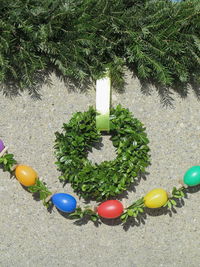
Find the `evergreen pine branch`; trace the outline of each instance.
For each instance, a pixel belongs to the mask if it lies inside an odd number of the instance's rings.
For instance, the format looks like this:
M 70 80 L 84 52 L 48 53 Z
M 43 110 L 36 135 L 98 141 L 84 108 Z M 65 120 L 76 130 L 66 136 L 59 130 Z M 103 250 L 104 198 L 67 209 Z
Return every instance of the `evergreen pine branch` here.
M 169 87 L 176 86 L 177 82 L 183 85 L 187 84 L 192 79 L 198 80 L 200 69 L 199 61 L 200 53 L 199 49 L 200 29 L 200 23 L 199 19 L 200 7 L 199 1 L 184 1 L 175 4 L 170 1 L 134 0 L 129 1 L 119 0 L 83 0 L 60 0 L 56 1 L 48 0 L 43 1 L 33 0 L 26 1 L 2 0 L 0 10 L 0 83 L 17 85 L 23 88 L 37 85 L 37 76 L 47 70 L 50 66 L 66 78 L 84 83 L 89 80 L 96 80 L 109 67 L 112 74 L 113 84 L 122 86 L 124 82 L 124 67 L 128 67 L 139 79 Z

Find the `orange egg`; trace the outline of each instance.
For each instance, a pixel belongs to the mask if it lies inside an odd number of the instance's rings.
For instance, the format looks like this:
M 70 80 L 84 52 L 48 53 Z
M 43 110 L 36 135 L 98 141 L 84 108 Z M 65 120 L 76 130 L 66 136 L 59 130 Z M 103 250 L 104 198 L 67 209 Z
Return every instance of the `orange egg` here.
M 35 184 L 38 177 L 37 173 L 30 167 L 25 165 L 18 165 L 15 170 L 15 175 L 18 180 L 22 185 L 27 186 L 31 186 Z

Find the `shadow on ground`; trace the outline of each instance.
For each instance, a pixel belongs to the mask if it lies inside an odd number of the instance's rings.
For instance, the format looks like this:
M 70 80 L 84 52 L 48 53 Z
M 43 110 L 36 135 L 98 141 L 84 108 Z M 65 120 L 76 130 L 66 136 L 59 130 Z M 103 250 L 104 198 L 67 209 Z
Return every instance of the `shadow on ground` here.
M 84 93 L 88 91 L 95 86 L 95 82 L 88 78 L 82 81 L 66 77 L 61 74 L 61 72 L 50 66 L 47 70 L 36 73 L 34 81 L 31 85 L 25 88 L 21 88 L 19 84 L 15 81 L 11 80 L 4 84 L 2 84 L 1 90 L 6 97 L 12 98 L 21 95 L 22 92 L 27 91 L 32 98 L 36 100 L 41 100 L 42 96 L 40 91 L 42 86 L 46 85 L 51 86 L 53 82 L 51 78 L 53 72 L 58 79 L 64 83 L 66 87 L 69 92 L 75 92 Z M 175 92 L 184 100 L 192 90 L 199 101 L 200 99 L 200 84 L 195 81 L 191 78 L 189 83 L 182 83 L 174 82 L 173 87 L 168 87 L 160 85 L 151 79 L 147 80 L 140 80 L 141 88 L 141 92 L 143 95 L 150 96 L 155 91 L 157 92 L 160 98 L 161 104 L 165 107 L 174 108 L 174 100 L 173 96 Z M 115 85 L 114 90 L 121 94 L 125 93 L 125 89 L 127 84 L 128 83 L 124 82 L 124 84 L 119 86 Z M 125 74 L 124 79 L 125 80 L 128 73 L 133 78 L 138 78 L 133 72 L 129 72 Z
M 114 219 L 107 219 L 101 218 L 95 222 L 94 223 L 95 226 L 98 227 L 103 223 L 109 226 L 117 226 L 122 224 L 124 231 L 128 231 L 130 227 L 140 227 L 140 226 L 145 224 L 147 219 L 148 219 L 148 216 L 153 216 L 155 217 L 165 215 L 169 215 L 171 218 L 174 214 L 178 213 L 178 209 L 182 208 L 185 204 L 185 200 L 183 199 L 188 199 L 188 194 L 191 194 L 196 193 L 200 191 L 200 185 L 196 186 L 187 188 L 185 192 L 185 197 L 180 199 L 176 199 L 176 206 L 172 206 L 171 208 L 165 207 L 158 208 L 154 209 L 147 208 L 147 206 L 144 210 L 144 213 L 141 213 L 137 218 L 131 217 L 123 224 L 120 218 Z M 75 220 L 74 224 L 78 226 L 81 226 L 87 224 L 90 220 L 90 218 L 91 217 L 87 216 L 80 219 Z M 65 219 L 71 219 L 68 214 L 61 211 L 57 210 Z
M 198 186 L 189 187 L 185 189 L 185 194 L 184 198 L 176 199 L 176 206 L 172 206 L 171 208 L 165 207 L 158 208 L 154 209 L 152 209 L 145 207 L 144 209 L 144 213 L 141 213 L 138 217 L 134 218 L 135 217 L 129 217 L 128 221 L 124 223 L 123 224 L 120 218 L 114 219 L 107 219 L 101 218 L 97 221 L 93 222 L 96 227 L 99 227 L 102 223 L 107 225 L 110 226 L 117 226 L 121 224 L 122 224 L 124 230 L 127 231 L 131 227 L 138 227 L 143 224 L 143 226 L 146 222 L 148 216 L 153 216 L 155 217 L 163 215 L 168 215 L 171 217 L 175 214 L 176 214 L 178 209 L 183 207 L 185 204 L 185 198 L 187 201 L 188 197 L 188 194 L 192 194 L 196 193 L 200 191 L 200 185 L 196 185 Z M 87 224 L 90 220 L 90 216 L 84 216 L 84 217 L 80 219 L 76 219 L 74 222 L 75 225 L 80 226 Z M 145 179 L 146 181 L 146 175 L 148 175 L 148 173 L 141 173 L 138 177 L 137 183 L 132 185 L 129 190 L 130 191 L 135 191 L 135 186 L 139 183 L 141 179 Z M 60 214 L 62 216 L 66 219 L 70 219 L 72 220 L 69 213 L 65 213 L 57 209 L 57 210 Z M 36 201 L 40 201 L 40 194 L 38 193 L 33 193 L 32 195 L 34 200 Z M 47 206 L 47 211 L 51 213 L 52 213 L 53 207 L 54 207 L 52 203 L 50 202 L 48 208 Z M 123 199 L 121 198 L 127 197 L 127 192 L 125 192 L 119 196 L 118 199 Z M 27 187 L 21 185 L 23 189 L 30 193 L 30 192 Z M 0 165 L 0 169 L 3 169 L 3 165 L 1 163 Z M 11 172 L 10 178 L 13 178 L 13 174 Z

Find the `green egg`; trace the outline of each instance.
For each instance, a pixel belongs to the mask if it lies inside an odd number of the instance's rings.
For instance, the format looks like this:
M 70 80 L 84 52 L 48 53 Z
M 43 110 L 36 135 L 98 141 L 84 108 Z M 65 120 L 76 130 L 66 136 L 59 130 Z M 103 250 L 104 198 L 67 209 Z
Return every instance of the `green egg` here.
M 186 185 L 191 186 L 195 186 L 200 184 L 200 166 L 194 166 L 192 167 L 186 171 L 185 176 L 184 174 L 184 178 L 183 180 Z

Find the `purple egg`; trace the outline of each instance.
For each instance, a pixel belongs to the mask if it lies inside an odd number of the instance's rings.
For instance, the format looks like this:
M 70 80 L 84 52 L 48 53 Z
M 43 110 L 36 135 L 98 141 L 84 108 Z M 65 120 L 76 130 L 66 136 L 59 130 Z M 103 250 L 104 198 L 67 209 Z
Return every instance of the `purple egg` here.
M 0 153 L 5 147 L 3 141 L 0 139 Z

